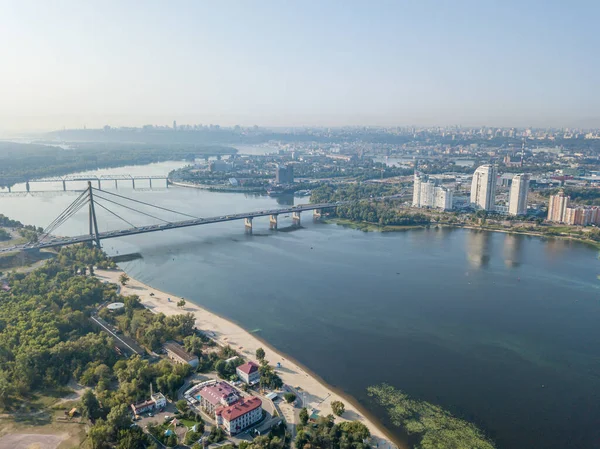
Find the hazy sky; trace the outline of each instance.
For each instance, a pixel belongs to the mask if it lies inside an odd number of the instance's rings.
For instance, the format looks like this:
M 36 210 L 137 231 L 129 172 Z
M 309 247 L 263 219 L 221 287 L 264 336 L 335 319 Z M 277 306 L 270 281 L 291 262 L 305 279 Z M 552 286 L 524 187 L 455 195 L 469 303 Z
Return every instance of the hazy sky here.
M 374 125 L 449 124 L 505 126 L 571 126 L 600 127 L 600 62 L 599 1 L 563 1 L 422 0 L 406 1 L 228 1 L 48 1 L 0 0 L 0 131 L 110 125 L 170 124 L 174 118 L 180 123 L 208 123 L 254 125 Z

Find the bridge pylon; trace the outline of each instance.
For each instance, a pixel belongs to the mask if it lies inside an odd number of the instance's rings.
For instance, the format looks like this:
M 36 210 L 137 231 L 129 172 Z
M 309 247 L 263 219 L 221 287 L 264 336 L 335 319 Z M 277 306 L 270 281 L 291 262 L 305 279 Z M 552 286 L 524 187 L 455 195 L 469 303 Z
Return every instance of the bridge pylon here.
M 92 240 L 92 246 L 94 242 L 99 249 L 101 246 L 99 237 L 99 233 L 95 211 L 93 196 L 92 186 L 91 181 L 88 181 L 88 187 L 89 209 L 89 230 L 90 236 Z

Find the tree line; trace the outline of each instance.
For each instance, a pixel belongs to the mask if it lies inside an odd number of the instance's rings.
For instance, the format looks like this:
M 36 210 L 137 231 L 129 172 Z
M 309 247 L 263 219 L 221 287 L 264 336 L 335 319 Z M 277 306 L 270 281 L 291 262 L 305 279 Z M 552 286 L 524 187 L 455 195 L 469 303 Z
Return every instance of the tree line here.
M 35 144 L 24 144 L 9 142 L 0 142 L 0 187 L 4 187 L 36 178 L 54 176 L 60 176 L 79 171 L 123 166 L 128 165 L 142 165 L 171 160 L 192 160 L 196 157 L 205 154 L 232 154 L 238 151 L 230 147 L 210 145 L 169 145 L 129 144 L 125 143 L 115 144 L 76 144 L 74 149 L 66 150 L 54 146 Z
M 430 223 L 430 219 L 425 214 L 401 212 L 395 205 L 393 201 L 386 200 L 382 201 L 373 201 L 369 199 L 383 196 L 387 196 L 397 193 L 397 187 L 385 184 L 353 184 L 337 186 L 324 185 L 312 191 L 311 202 L 315 203 L 345 201 L 357 201 L 350 204 L 337 206 L 330 215 L 359 222 L 366 222 L 384 226 L 389 225 L 401 226 L 414 225 L 426 225 Z

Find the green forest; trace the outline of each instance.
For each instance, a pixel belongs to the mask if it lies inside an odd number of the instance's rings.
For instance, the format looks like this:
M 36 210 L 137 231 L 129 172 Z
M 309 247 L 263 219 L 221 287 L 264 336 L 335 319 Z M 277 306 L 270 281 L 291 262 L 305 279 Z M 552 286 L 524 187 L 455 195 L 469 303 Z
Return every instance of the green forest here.
M 45 265 L 29 273 L 9 273 L 5 280 L 10 287 L 10 292 L 0 291 L 0 359 L 0 408 L 13 413 L 38 394 L 62 388 L 73 378 L 80 384 L 95 388 L 86 392 L 81 401 L 81 413 L 93 423 L 85 444 L 92 448 L 108 448 L 119 442 L 117 447 L 138 448 L 148 446 L 147 437 L 138 429 L 131 427 L 129 403 L 148 397 L 151 382 L 157 388 L 173 398 L 191 369 L 186 365 L 174 365 L 165 360 L 153 364 L 137 356 L 127 359 L 120 358 L 115 351 L 112 339 L 94 328 L 89 318 L 100 304 L 118 299 L 114 285 L 104 284 L 94 277 L 86 274 L 92 271 L 94 266 L 110 267 L 115 264 L 99 250 L 80 245 L 62 248 L 56 257 Z M 165 323 L 159 338 L 192 333 L 188 318 L 184 315 L 167 318 L 157 314 L 157 319 Z
M 567 187 L 563 189 L 554 189 L 547 192 L 548 196 L 557 194 L 560 190 L 564 190 L 565 194 L 570 197 L 571 202 L 581 205 L 596 206 L 600 206 L 600 189 L 588 188 L 583 188 Z
M 5 187 L 39 177 L 58 176 L 80 171 L 117 167 L 128 165 L 141 165 L 171 160 L 193 160 L 204 155 L 232 154 L 238 151 L 230 147 L 211 145 L 201 145 L 165 144 L 159 145 L 141 144 L 83 143 L 75 144 L 73 149 L 67 150 L 53 146 L 36 144 L 22 144 L 10 142 L 0 142 L 0 187 Z
M 354 421 L 335 423 L 335 417 L 331 415 L 318 417 L 314 423 L 308 423 L 308 411 L 304 408 L 300 413 L 301 424 L 297 428 L 297 433 L 295 441 L 296 448 L 311 449 L 367 449 L 370 447 L 367 441 L 370 436 L 370 431 L 365 425 L 358 421 Z
M 411 226 L 426 225 L 430 223 L 430 219 L 425 214 L 400 212 L 391 200 L 374 201 L 370 199 L 379 197 L 392 195 L 398 193 L 397 187 L 389 184 L 356 184 L 352 183 L 339 186 L 325 185 L 313 190 L 311 197 L 311 203 L 363 200 L 351 204 L 338 206 L 330 215 L 358 222 L 365 222 L 383 226 Z

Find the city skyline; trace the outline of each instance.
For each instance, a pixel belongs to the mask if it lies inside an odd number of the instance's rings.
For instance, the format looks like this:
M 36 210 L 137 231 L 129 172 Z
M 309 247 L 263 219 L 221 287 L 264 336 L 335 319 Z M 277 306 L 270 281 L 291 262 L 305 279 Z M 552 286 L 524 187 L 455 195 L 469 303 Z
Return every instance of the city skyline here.
M 0 8 L 0 38 L 11 43 L 0 50 L 4 64 L 0 79 L 0 133 L 110 126 L 141 126 L 148 123 L 216 123 L 227 126 L 359 126 L 446 125 L 516 127 L 600 127 L 600 98 L 595 85 L 598 63 L 591 57 L 600 42 L 593 25 L 600 6 L 589 1 L 567 5 L 543 2 L 489 4 L 465 1 L 455 3 L 409 4 L 382 2 L 377 6 L 358 3 L 249 4 L 241 2 L 218 4 L 184 2 L 140 5 L 119 2 L 85 3 L 6 2 Z

